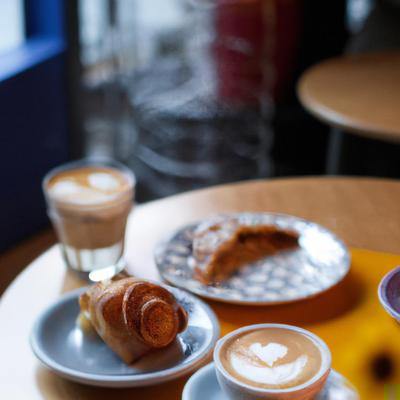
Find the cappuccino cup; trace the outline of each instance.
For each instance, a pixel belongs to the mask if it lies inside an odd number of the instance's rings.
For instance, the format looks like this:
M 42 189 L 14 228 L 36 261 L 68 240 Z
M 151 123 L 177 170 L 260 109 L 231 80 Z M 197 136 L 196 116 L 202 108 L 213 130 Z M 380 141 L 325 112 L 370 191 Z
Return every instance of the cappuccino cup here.
M 96 281 L 110 278 L 122 270 L 125 266 L 123 260 L 125 230 L 128 216 L 133 206 L 135 179 L 133 173 L 121 164 L 114 161 L 82 160 L 63 165 L 50 171 L 43 180 L 43 189 L 47 203 L 48 214 L 52 222 L 58 236 L 64 260 L 70 269 L 77 272 L 83 277 Z
M 331 369 L 331 353 L 326 344 L 318 337 L 309 331 L 293 326 L 281 324 L 259 324 L 241 328 L 230 333 L 219 340 L 214 351 L 214 362 L 218 381 L 222 389 L 230 399 L 239 400 L 311 400 L 323 389 Z

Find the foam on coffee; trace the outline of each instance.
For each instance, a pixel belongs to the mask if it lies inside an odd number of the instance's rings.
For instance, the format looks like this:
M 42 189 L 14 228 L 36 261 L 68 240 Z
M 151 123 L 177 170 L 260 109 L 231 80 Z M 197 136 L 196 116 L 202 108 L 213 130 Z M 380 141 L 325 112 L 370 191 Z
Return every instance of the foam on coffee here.
M 320 371 L 322 364 L 322 353 L 316 342 L 304 334 L 292 330 L 280 328 L 261 328 L 256 330 L 244 332 L 228 340 L 223 346 L 220 352 L 220 359 L 225 370 L 236 379 L 251 386 L 269 389 L 281 389 L 290 388 L 301 385 L 309 381 Z
M 121 172 L 113 168 L 97 167 L 83 167 L 62 172 L 56 175 L 49 181 L 47 186 L 48 192 L 53 199 L 59 202 L 80 205 L 102 205 L 111 202 L 129 189 L 131 183 L 127 177 Z

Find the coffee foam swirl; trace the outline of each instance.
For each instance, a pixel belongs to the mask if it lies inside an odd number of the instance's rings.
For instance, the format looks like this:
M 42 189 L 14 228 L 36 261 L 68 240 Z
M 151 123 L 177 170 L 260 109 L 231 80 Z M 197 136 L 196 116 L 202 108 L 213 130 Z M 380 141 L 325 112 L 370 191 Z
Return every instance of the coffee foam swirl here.
M 122 173 L 109 169 L 111 168 L 83 168 L 62 173 L 49 182 L 48 190 L 51 197 L 58 201 L 79 205 L 97 205 L 109 202 L 126 189 L 129 183 Z
M 113 191 L 117 189 L 120 185 L 119 181 L 109 173 L 103 172 L 95 172 L 88 175 L 87 179 L 91 187 L 94 189 L 102 191 Z
M 233 352 L 230 357 L 231 364 L 234 370 L 240 375 L 245 378 L 258 383 L 269 385 L 281 385 L 295 380 L 300 375 L 307 363 L 308 359 L 307 355 L 302 355 L 292 362 L 275 366 L 274 365 L 276 361 L 284 357 L 288 351 L 287 347 L 277 343 L 270 343 L 266 346 L 263 346 L 259 343 L 254 343 L 247 349 L 251 357 L 241 356 Z M 261 366 L 252 362 L 254 355 L 265 365 Z
M 225 369 L 235 378 L 249 385 L 264 388 L 288 388 L 300 385 L 310 380 L 320 371 L 322 364 L 322 352 L 314 341 L 301 333 L 283 329 L 273 329 L 263 329 L 247 332 L 231 339 L 225 343 L 221 353 L 221 361 Z
M 277 343 L 272 342 L 264 346 L 257 342 L 250 345 L 249 349 L 253 353 L 270 367 L 272 367 L 275 362 L 281 358 L 285 357 L 289 349 L 285 346 Z
M 115 194 L 109 194 L 103 193 L 95 189 L 85 187 L 78 184 L 72 181 L 61 181 L 54 184 L 50 191 L 51 195 L 55 197 L 56 199 L 78 204 L 100 204 L 112 200 Z

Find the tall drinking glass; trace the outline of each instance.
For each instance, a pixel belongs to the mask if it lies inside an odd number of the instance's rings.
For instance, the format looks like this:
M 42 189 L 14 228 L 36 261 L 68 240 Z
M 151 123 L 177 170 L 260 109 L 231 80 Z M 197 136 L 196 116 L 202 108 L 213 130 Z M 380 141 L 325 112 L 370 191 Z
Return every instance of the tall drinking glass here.
M 133 205 L 135 182 L 134 174 L 121 164 L 114 161 L 79 160 L 61 166 L 50 171 L 43 180 L 43 189 L 47 204 L 48 214 L 57 233 L 64 259 L 70 269 L 93 281 L 98 281 L 112 277 L 124 268 L 123 254 L 124 250 L 124 241 L 127 219 Z

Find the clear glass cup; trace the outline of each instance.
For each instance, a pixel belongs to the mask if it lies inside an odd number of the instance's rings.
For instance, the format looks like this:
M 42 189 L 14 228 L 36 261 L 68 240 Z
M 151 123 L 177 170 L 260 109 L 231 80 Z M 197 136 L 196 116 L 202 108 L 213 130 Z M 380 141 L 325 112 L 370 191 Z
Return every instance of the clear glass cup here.
M 135 183 L 135 177 L 132 171 L 116 161 L 83 159 L 62 165 L 50 171 L 43 179 L 43 190 L 46 198 L 48 214 L 56 231 L 60 244 L 63 257 L 68 267 L 82 276 L 93 281 L 108 279 L 124 269 L 125 265 L 123 258 L 125 233 L 128 216 L 133 206 Z M 88 200 L 85 196 L 88 192 L 71 193 L 75 186 L 71 188 L 77 181 L 79 174 L 88 174 L 103 179 L 105 174 L 108 181 L 110 177 L 119 178 L 123 183 L 118 190 L 112 190 L 101 182 L 99 187 L 95 188 L 100 197 Z M 53 184 L 62 174 L 68 183 L 56 192 Z M 88 188 L 82 190 L 92 190 L 88 182 Z

